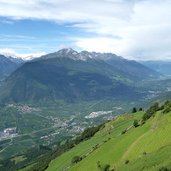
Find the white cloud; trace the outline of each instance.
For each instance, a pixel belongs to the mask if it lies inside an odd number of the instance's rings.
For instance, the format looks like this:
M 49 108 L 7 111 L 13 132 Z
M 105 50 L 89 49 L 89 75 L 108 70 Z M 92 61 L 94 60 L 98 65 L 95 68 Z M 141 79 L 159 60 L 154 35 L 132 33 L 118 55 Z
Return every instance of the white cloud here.
M 126 56 L 129 58 L 152 59 L 165 58 L 171 58 L 171 50 L 170 46 L 171 42 L 171 1 L 169 0 L 61 0 L 27 0 L 27 4 L 24 0 L 14 0 L 12 1 L 0 0 L 0 16 L 4 16 L 14 20 L 19 19 L 41 19 L 54 21 L 60 23 L 76 23 L 71 26 L 81 29 L 86 32 L 94 35 L 87 38 L 75 35 L 75 38 L 72 38 L 77 48 L 79 48 L 91 51 L 105 51 L 113 52 L 120 55 Z
M 16 53 L 15 50 L 7 48 L 1 48 L 0 50 L 0 54 L 6 54 L 4 53 L 15 54 Z
M 27 4 L 25 1 L 21 0 L 8 1 L 4 0 L 0 0 L 0 15 L 3 16 L 7 16 L 12 17 L 18 19 L 32 18 L 35 19 L 43 19 L 67 22 L 78 21 L 94 21 L 94 20 L 108 17 L 112 18 L 114 17 L 125 18 L 129 18 L 129 14 L 132 9 L 131 7 L 133 3 L 125 3 L 125 2 L 121 0 L 117 1 L 97 0 L 88 0 L 84 1 L 76 0 L 47 0 L 49 1 L 41 0 L 27 0 Z
M 116 53 L 116 50 L 114 50 L 114 46 L 117 50 L 118 42 L 119 41 L 113 41 L 115 40 L 111 38 L 101 37 L 95 37 L 93 38 L 81 38 L 75 39 L 76 43 L 75 43 L 77 47 L 80 47 L 82 49 L 86 49 L 87 51 L 106 52 L 111 52 Z

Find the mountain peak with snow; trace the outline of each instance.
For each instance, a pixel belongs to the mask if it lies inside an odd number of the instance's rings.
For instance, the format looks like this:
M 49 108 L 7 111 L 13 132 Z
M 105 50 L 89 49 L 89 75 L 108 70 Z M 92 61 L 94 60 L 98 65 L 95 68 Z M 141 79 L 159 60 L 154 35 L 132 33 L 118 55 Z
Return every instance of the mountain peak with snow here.
M 10 53 L 0 53 L 0 55 L 4 57 L 5 58 L 6 58 L 15 63 L 22 63 L 25 61 L 23 59 L 19 57 L 14 54 Z
M 79 53 L 71 48 L 65 48 L 63 49 L 62 49 L 56 52 L 59 54 L 63 54 L 62 55 L 66 54 L 70 54 L 75 55 Z
M 0 55 L 2 55 L 8 58 L 21 58 L 12 53 L 5 52 L 1 52 Z
M 105 60 L 103 61 L 107 60 L 114 59 L 120 60 L 125 59 L 112 53 L 107 53 L 93 52 L 83 51 L 79 52 L 75 50 L 74 50 L 71 48 L 65 48 L 60 50 L 59 50 L 56 52 L 45 55 L 44 55 L 37 59 L 42 59 L 59 58 L 66 58 L 74 60 L 78 60 L 87 61 L 88 59 L 101 60 Z

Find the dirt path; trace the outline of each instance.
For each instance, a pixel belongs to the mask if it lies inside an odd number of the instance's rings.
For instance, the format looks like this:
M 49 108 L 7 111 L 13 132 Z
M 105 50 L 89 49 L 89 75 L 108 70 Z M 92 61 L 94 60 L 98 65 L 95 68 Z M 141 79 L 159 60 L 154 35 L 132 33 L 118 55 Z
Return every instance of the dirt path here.
M 10 139 L 10 141 L 6 147 L 4 147 L 1 151 L 0 149 L 0 154 L 2 152 L 10 146 L 12 145 L 12 143 L 13 139 Z
M 147 132 L 143 134 L 131 144 L 123 155 L 121 159 L 121 160 L 125 160 L 127 156 L 131 151 L 134 147 L 134 145 L 135 147 L 137 143 L 145 136 L 147 136 L 145 135 L 149 133 Z

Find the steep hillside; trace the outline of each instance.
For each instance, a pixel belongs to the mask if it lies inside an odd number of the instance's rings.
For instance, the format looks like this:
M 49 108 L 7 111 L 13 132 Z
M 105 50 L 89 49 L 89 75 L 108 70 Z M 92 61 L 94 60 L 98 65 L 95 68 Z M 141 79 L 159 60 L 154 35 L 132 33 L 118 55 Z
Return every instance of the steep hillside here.
M 112 68 L 116 73 L 117 74 L 118 73 L 123 76 L 130 79 L 131 80 L 141 80 L 159 77 L 160 74 L 156 72 L 156 71 L 145 66 L 137 62 L 132 60 L 128 60 L 120 56 L 110 53 L 98 53 L 94 52 L 82 51 L 79 53 L 76 51 L 72 49 L 62 49 L 57 52 L 53 53 L 40 57 L 40 59 L 62 58 L 69 58 L 75 60 L 79 60 L 86 61 L 91 59 L 103 61 L 109 65 L 113 67 Z
M 46 171 L 59 171 L 63 170 L 82 171 L 92 170 L 94 171 L 103 170 L 107 169 L 108 171 L 113 169 L 119 171 L 126 170 L 130 171 L 144 170 L 153 171 L 165 169 L 171 169 L 171 133 L 171 103 L 166 102 L 164 106 L 158 107 L 155 105 L 150 108 L 147 112 L 139 112 L 131 115 L 127 114 L 118 117 L 106 124 L 104 128 L 99 131 L 94 137 L 88 140 L 81 143 L 67 152 L 63 154 L 59 157 L 52 161 Z M 73 157 L 77 156 L 81 157 L 80 160 L 74 162 Z
M 171 61 L 166 61 L 168 60 L 164 61 L 160 60 L 161 61 L 142 61 L 141 63 L 146 66 L 163 74 L 167 76 L 170 76 L 171 74 Z
M 121 58 L 111 54 L 104 54 L 83 52 L 79 53 L 70 49 L 64 49 L 55 53 L 44 56 L 36 60 L 27 63 L 17 70 L 9 77 L 5 81 L 0 91 L 0 96 L 1 102 L 43 102 L 47 101 L 63 100 L 69 102 L 84 100 L 93 100 L 113 97 L 115 98 L 119 98 L 124 96 L 124 98 L 131 98 L 133 99 L 139 97 L 140 93 L 133 87 L 135 81 L 139 81 L 141 75 L 141 80 L 144 79 L 157 78 L 158 74 L 151 70 L 138 63 Z M 114 61 L 118 61 L 116 65 L 108 60 Z M 108 56 L 109 58 L 107 61 L 105 60 Z
M 123 60 L 123 58 L 119 57 L 115 57 L 114 59 L 113 54 L 107 54 L 111 57 L 106 58 L 105 60 L 107 63 L 113 67 L 114 67 L 121 71 L 126 75 L 128 75 L 130 79 L 138 80 L 142 81 L 142 80 L 158 78 L 162 74 L 156 70 L 141 64 L 133 60 Z
M 23 64 L 23 61 L 21 60 L 10 57 L 7 57 L 3 55 L 0 55 L 0 79 L 2 79 L 8 76 L 9 75 L 21 65 L 22 62 Z

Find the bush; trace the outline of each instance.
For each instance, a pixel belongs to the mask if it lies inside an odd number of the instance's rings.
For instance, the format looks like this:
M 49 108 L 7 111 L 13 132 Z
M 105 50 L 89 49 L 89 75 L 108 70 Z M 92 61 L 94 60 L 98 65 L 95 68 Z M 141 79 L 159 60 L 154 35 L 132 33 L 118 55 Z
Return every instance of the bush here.
M 171 110 L 169 107 L 166 107 L 163 111 L 164 115 L 166 113 L 169 113 Z
M 146 155 L 148 153 L 144 152 L 143 151 L 143 155 Z
M 161 171 L 171 171 L 171 169 L 169 169 L 166 167 L 162 167 L 158 170 Z
M 138 110 L 134 107 L 132 110 L 132 113 L 136 113 L 137 111 Z
M 108 164 L 101 165 L 100 161 L 97 161 L 97 167 L 99 171 L 114 171 L 114 169 L 110 169 L 110 165 Z
M 84 130 L 81 135 L 77 137 L 74 141 L 75 141 L 75 144 L 78 144 L 82 141 L 87 140 L 95 135 L 95 133 L 96 133 L 105 125 L 103 124 L 100 125 L 95 127 L 91 127 Z
M 170 101 L 167 100 L 164 104 L 164 106 L 170 105 Z
M 143 120 L 141 120 L 141 125 L 144 125 L 145 123 L 145 121 Z
M 77 163 L 82 160 L 82 157 L 78 156 L 75 156 L 73 157 L 71 162 L 74 164 Z
M 144 121 L 148 120 L 150 117 L 155 115 L 155 114 L 160 108 L 158 103 L 156 103 L 150 107 L 143 116 L 142 120 L 143 118 L 143 122 Z
M 127 131 L 128 130 L 123 130 L 121 134 L 125 134 Z
M 97 161 L 97 168 L 101 168 L 101 166 L 100 161 Z
M 141 108 L 139 108 L 139 111 L 143 111 L 143 109 Z
M 129 160 L 127 160 L 126 159 L 125 164 L 128 164 L 129 162 Z
M 161 107 L 160 105 L 160 110 L 162 110 L 166 107 L 163 105 Z
M 139 126 L 138 120 L 134 120 L 133 125 L 135 128 Z
M 110 165 L 109 164 L 105 164 L 103 168 L 103 171 L 110 171 Z
M 96 144 L 96 145 L 92 147 L 93 151 L 97 149 L 99 146 L 99 144 Z

